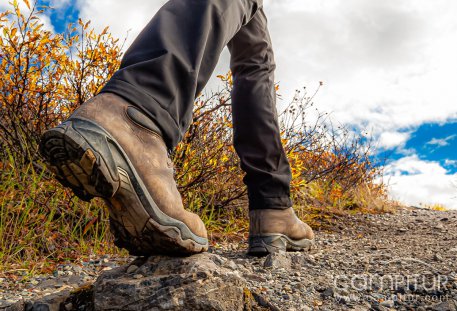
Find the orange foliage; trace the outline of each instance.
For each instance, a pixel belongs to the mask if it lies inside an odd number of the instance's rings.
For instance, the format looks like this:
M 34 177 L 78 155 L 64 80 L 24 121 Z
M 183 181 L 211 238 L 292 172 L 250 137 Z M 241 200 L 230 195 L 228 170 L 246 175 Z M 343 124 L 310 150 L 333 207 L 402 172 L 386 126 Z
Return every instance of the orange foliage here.
M 79 105 L 97 93 L 119 66 L 121 54 L 121 46 L 108 32 L 107 28 L 97 35 L 94 30 L 88 29 L 89 23 L 84 23 L 80 20 L 77 26 L 71 24 L 65 34 L 54 34 L 46 29 L 38 16 L 47 8 L 40 9 L 25 2 L 30 11 L 27 15 L 22 12 L 15 0 L 12 4 L 13 10 L 0 13 L 0 71 L 2 75 L 0 82 L 0 145 L 4 153 L 7 149 L 19 156 L 16 160 L 23 163 L 36 160 L 36 144 L 42 132 L 63 120 Z

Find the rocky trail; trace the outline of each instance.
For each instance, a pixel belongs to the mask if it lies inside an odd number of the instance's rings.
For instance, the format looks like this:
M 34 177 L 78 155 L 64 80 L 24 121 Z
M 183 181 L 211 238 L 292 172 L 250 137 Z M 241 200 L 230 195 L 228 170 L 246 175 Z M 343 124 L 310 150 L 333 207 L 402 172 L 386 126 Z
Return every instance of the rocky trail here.
M 245 253 L 246 245 L 227 245 L 209 252 L 185 258 L 155 257 L 123 260 L 107 257 L 80 264 L 61 265 L 54 274 L 27 278 L 18 273 L 16 278 L 0 278 L 0 310 L 251 310 L 457 310 L 457 211 L 442 212 L 412 208 L 400 210 L 394 214 L 344 216 L 337 221 L 333 232 L 317 232 L 317 247 L 310 253 L 299 253 L 275 254 L 262 258 L 248 257 Z

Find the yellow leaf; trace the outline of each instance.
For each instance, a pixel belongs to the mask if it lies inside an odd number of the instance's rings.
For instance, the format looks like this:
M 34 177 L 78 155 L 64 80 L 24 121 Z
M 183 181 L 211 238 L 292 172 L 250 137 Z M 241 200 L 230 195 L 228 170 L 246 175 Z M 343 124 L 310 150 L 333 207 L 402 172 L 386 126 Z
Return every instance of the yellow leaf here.
M 30 8 L 30 4 L 28 0 L 23 0 L 26 5 L 28 8 L 29 10 Z

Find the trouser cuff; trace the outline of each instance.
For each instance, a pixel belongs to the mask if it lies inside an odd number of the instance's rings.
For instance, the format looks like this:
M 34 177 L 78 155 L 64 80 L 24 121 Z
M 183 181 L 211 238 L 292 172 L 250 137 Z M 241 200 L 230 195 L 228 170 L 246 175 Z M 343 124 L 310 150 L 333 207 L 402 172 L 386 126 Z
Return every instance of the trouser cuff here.
M 249 210 L 264 209 L 286 209 L 292 207 L 292 201 L 290 197 L 289 196 L 271 197 L 262 197 L 254 195 L 249 195 Z

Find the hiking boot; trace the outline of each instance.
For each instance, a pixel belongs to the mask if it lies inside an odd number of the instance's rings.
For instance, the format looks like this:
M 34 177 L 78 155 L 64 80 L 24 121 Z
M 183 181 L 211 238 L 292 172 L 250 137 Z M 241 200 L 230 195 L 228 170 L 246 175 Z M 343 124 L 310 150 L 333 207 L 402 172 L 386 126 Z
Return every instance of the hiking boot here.
M 142 256 L 161 254 L 184 255 L 206 251 L 208 247 L 207 234 L 204 224 L 197 215 L 185 210 L 175 182 L 172 163 L 168 156 L 166 146 L 156 125 L 138 109 L 116 95 L 108 93 L 103 93 L 86 102 L 73 113 L 70 118 L 58 126 L 45 132 L 40 143 L 40 152 L 45 158 L 58 180 L 65 186 L 72 188 L 76 195 L 87 202 L 94 197 L 104 198 L 109 208 L 111 229 L 115 237 L 115 243 L 118 247 L 125 248 L 133 255 Z
M 297 217 L 292 207 L 284 210 L 276 209 L 265 209 L 251 210 L 249 213 L 250 222 L 249 235 L 249 244 L 248 255 L 263 256 L 271 253 L 283 251 L 309 251 L 314 244 L 314 234 L 311 228 Z

